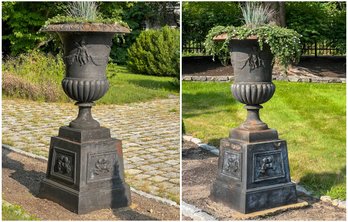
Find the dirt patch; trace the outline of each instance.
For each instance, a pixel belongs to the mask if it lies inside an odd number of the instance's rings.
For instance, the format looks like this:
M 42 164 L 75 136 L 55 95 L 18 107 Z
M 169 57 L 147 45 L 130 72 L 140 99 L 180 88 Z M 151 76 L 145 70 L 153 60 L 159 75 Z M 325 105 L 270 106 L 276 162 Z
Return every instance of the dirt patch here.
M 316 77 L 327 77 L 346 78 L 346 61 L 345 57 L 302 57 L 300 63 L 291 67 L 288 72 L 288 76 L 296 75 Z M 233 68 L 231 65 L 223 66 L 220 61 L 213 61 L 211 57 L 189 57 L 183 58 L 183 63 L 182 67 L 183 71 L 183 75 L 202 76 L 233 76 Z M 280 74 L 279 68 L 275 67 L 273 71 L 274 75 Z
M 134 193 L 131 194 L 132 198 L 132 205 L 129 207 L 118 209 L 105 209 L 96 211 L 82 215 L 78 215 L 67 210 L 61 206 L 51 201 L 45 199 L 41 199 L 36 197 L 38 193 L 40 185 L 40 181 L 44 178 L 47 166 L 47 162 L 31 158 L 3 149 L 2 152 L 2 185 L 3 199 L 10 203 L 21 205 L 27 213 L 35 216 L 43 220 L 179 220 L 179 209 L 175 207 L 164 204 L 151 199 L 145 198 Z
M 182 156 L 182 195 L 183 201 L 196 206 L 220 220 L 235 220 L 233 210 L 219 203 L 209 200 L 210 189 L 212 184 L 216 177 L 217 169 L 218 157 L 198 148 L 196 144 L 189 142 L 184 142 Z M 346 216 L 346 211 L 300 193 L 298 197 L 310 203 L 308 207 L 295 210 L 289 210 L 284 212 L 280 212 L 270 216 L 255 218 L 259 220 L 263 219 L 268 220 L 345 220 Z
M 303 57 L 298 65 L 294 66 L 290 69 L 290 74 L 294 75 L 295 74 L 305 73 L 303 75 L 310 74 L 320 77 L 330 77 L 345 78 L 346 76 L 346 60 L 345 58 L 337 57 L 325 57 L 321 58 L 321 57 L 316 58 L 312 57 Z
M 182 63 L 182 71 L 183 75 L 204 76 L 232 76 L 233 74 L 233 68 L 231 65 L 225 66 L 222 65 L 220 61 L 213 61 L 211 56 L 203 56 L 201 57 L 184 57 Z

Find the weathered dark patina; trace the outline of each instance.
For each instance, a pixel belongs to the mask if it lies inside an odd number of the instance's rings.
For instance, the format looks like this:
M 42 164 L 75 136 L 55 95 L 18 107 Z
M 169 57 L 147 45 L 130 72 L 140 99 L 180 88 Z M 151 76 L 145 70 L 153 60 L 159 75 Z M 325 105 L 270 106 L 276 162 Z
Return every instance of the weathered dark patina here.
M 91 116 L 91 108 L 96 100 L 100 99 L 107 91 L 109 86 L 105 73 L 112 44 L 112 39 L 115 33 L 129 33 L 128 28 L 114 24 L 82 23 L 80 24 L 56 24 L 48 26 L 41 31 L 52 32 L 57 32 L 63 44 L 64 54 L 64 62 L 66 66 L 66 75 L 62 82 L 63 91 L 71 98 L 76 101 L 79 108 L 78 118 L 70 122 L 69 126 L 64 126 L 59 129 L 59 135 L 51 138 L 48 166 L 46 177 L 41 184 L 39 196 L 55 201 L 70 210 L 80 214 L 103 208 L 114 208 L 128 206 L 131 201 L 129 185 L 125 183 L 122 150 L 122 144 L 120 140 L 111 138 L 109 129 L 103 127 Z
M 256 38 L 242 40 L 232 39 L 230 43 L 231 58 L 234 69 L 235 77 L 235 81 L 231 88 L 233 96 L 240 102 L 245 104 L 248 113 L 245 122 L 238 127 L 230 131 L 229 138 L 220 140 L 220 152 L 217 178 L 213 185 L 211 192 L 211 199 L 223 202 L 232 208 L 244 213 L 249 213 L 265 209 L 293 203 L 297 202 L 296 186 L 291 182 L 290 175 L 286 141 L 278 138 L 278 134 L 275 129 L 271 129 L 259 118 L 259 111 L 262 107 L 260 104 L 267 102 L 273 95 L 275 91 L 275 87 L 272 81 L 272 62 L 273 56 L 268 45 L 266 43 L 261 51 Z M 217 41 L 227 37 L 222 35 L 216 38 Z

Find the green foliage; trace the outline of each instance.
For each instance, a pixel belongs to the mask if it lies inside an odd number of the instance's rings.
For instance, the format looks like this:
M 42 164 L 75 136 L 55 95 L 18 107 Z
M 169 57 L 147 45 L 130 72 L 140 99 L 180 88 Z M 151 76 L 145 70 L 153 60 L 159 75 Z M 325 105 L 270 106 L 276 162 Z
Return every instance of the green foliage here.
M 59 2 L 2 2 L 3 28 L 3 50 L 5 47 L 5 53 L 9 53 L 12 55 L 16 55 L 23 52 L 27 52 L 34 49 L 38 48 L 42 46 L 41 44 L 47 41 L 49 37 L 43 33 L 38 32 L 40 28 L 44 25 L 47 18 L 51 17 L 65 10 L 65 6 L 63 3 Z
M 83 18 L 86 20 L 92 20 L 92 21 L 97 19 L 99 15 L 98 14 L 97 6 L 96 2 L 90 1 L 86 2 L 84 1 L 81 1 L 77 2 L 68 2 L 68 7 L 66 11 L 66 13 L 68 17 Z
M 119 36 L 114 42 L 110 56 L 112 59 L 112 61 L 118 64 L 126 64 L 128 59 L 128 55 L 127 51 L 130 46 L 135 42 L 137 38 L 144 29 L 145 21 L 149 21 L 157 24 L 160 26 L 166 25 L 166 7 L 171 7 L 179 3 L 177 2 L 105 2 L 100 5 L 100 9 L 106 17 L 115 17 L 119 16 L 124 21 L 128 24 L 132 31 L 130 34 L 125 35 L 123 40 Z
M 3 62 L 2 71 L 12 73 L 27 79 L 28 80 L 35 83 L 42 83 L 46 81 L 51 81 L 60 84 L 60 81 L 63 79 L 65 71 L 65 66 L 61 55 L 54 56 L 50 54 L 45 54 L 41 52 L 37 52 L 33 51 L 33 52 L 26 54 L 22 54 L 18 56 L 6 58 L 7 59 Z
M 45 52 L 54 52 L 56 55 L 59 51 L 59 39 L 46 34 L 47 33 L 38 32 L 48 19 L 53 23 L 70 21 L 75 22 L 81 22 L 81 19 L 63 17 L 67 9 L 67 2 L 21 2 L 2 2 L 3 25 L 2 29 L 3 33 L 3 55 L 10 55 L 14 56 L 23 53 L 38 49 Z M 127 59 L 127 50 L 134 42 L 144 28 L 144 21 L 148 20 L 151 21 L 159 20 L 160 25 L 165 25 L 165 9 L 167 5 L 174 5 L 178 2 L 98 2 L 98 9 L 103 18 L 97 18 L 96 22 L 112 23 L 116 22 L 125 26 L 127 22 L 132 32 L 124 36 L 116 36 L 113 41 L 114 42 L 110 56 L 113 62 L 120 64 L 125 64 Z
M 270 9 L 270 4 L 265 5 L 261 2 L 245 2 L 244 6 L 241 7 L 242 13 L 244 20 L 246 26 L 253 28 L 263 25 L 268 24 L 271 18 L 274 16 L 275 12 L 274 10 Z
M 3 74 L 2 89 L 2 93 L 6 96 L 18 98 L 24 98 L 33 100 L 54 101 L 69 101 L 61 89 L 61 82 L 65 71 L 65 67 L 61 55 L 55 57 L 49 54 L 48 55 L 35 51 L 29 54 L 22 54 L 19 56 L 11 58 L 7 58 L 2 67 Z
M 224 64 L 226 64 L 229 57 L 229 44 L 232 39 L 247 39 L 250 37 L 256 37 L 258 41 L 261 51 L 264 44 L 268 44 L 275 58 L 280 64 L 286 68 L 291 62 L 298 63 L 302 49 L 300 39 L 300 35 L 295 31 L 290 29 L 282 28 L 278 26 L 270 24 L 266 24 L 274 13 L 274 11 L 270 10 L 269 5 L 264 6 L 263 4 L 254 2 L 247 2 L 242 9 L 245 25 L 237 27 L 229 26 L 217 26 L 211 29 L 206 37 L 205 44 L 206 52 L 218 56 L 220 60 Z M 226 34 L 227 36 L 223 42 L 214 41 L 214 37 L 221 34 Z
M 293 1 L 285 3 L 286 21 L 287 28 L 295 30 L 302 35 L 301 40 L 302 43 L 313 43 L 316 41 L 321 42 L 325 41 L 337 49 L 344 54 L 346 49 L 346 3 L 334 1 L 328 2 L 316 2 Z M 183 31 L 183 45 L 189 41 L 198 42 L 203 42 L 205 37 L 210 29 L 216 26 L 240 26 L 242 14 L 237 2 L 183 2 L 183 19 L 182 23 Z
M 286 2 L 286 22 L 288 27 L 295 30 L 302 35 L 301 40 L 302 42 L 312 43 L 326 40 L 330 42 L 332 46 L 344 53 L 346 48 L 346 2 Z
M 268 44 L 272 52 L 280 65 L 287 67 L 287 65 L 293 62 L 296 63 L 298 62 L 301 54 L 301 49 L 300 35 L 296 31 L 289 29 L 284 28 L 274 25 L 265 25 L 258 27 L 252 28 L 245 26 L 236 27 L 230 26 L 225 27 L 221 26 L 214 27 L 208 34 L 206 38 L 205 45 L 207 53 L 219 56 L 220 60 L 224 62 L 227 61 L 229 49 L 228 48 L 229 43 L 232 38 L 239 39 L 246 39 L 252 36 L 256 36 L 261 49 L 263 48 L 263 44 Z M 214 37 L 224 33 L 227 33 L 227 38 L 222 42 L 215 41 Z
M 261 119 L 270 127 L 276 129 L 280 133 L 280 137 L 287 140 L 291 175 L 292 179 L 319 195 L 329 195 L 334 198 L 346 199 L 346 84 L 297 83 L 281 82 L 275 81 L 276 91 L 272 99 L 263 105 L 264 109 L 260 111 Z M 184 81 L 182 85 L 182 114 L 187 134 L 200 138 L 204 142 L 218 146 L 221 138 L 228 137 L 228 133 L 231 128 L 238 127 L 246 118 L 247 113 L 242 104 L 235 100 L 230 94 L 230 83 L 216 83 L 188 82 Z
M 134 44 L 130 47 L 128 51 L 128 55 L 129 59 L 127 65 L 132 72 L 147 74 L 147 75 L 168 76 L 179 78 L 180 58 L 180 30 L 170 28 L 166 26 L 159 30 L 147 30 L 142 32 L 139 36 Z
M 11 220 L 22 220 L 20 221 L 29 220 L 38 220 L 40 219 L 35 216 L 33 216 L 28 214 L 23 210 L 21 206 L 17 205 L 13 205 L 4 200 L 2 202 L 2 220 L 6 221 Z
M 21 54 L 20 56 L 12 58 L 7 58 L 3 63 L 2 71 L 3 75 L 2 86 L 2 92 L 5 97 L 26 99 L 51 102 L 54 101 L 64 102 L 71 101 L 65 94 L 62 89 L 61 82 L 64 77 L 65 67 L 61 55 L 54 56 L 38 52 L 34 52 L 29 54 Z M 150 100 L 160 98 L 167 98 L 171 94 L 178 94 L 180 87 L 177 86 L 171 77 L 160 77 L 141 75 L 137 75 L 128 71 L 126 67 L 108 64 L 107 71 L 107 76 L 110 84 L 110 88 L 106 94 L 98 103 L 113 104 L 120 104 Z
M 120 17 L 110 18 L 103 18 L 102 14 L 98 12 L 97 8 L 97 4 L 94 2 L 86 2 L 83 1 L 79 2 L 68 2 L 67 5 L 66 14 L 65 16 L 59 15 L 56 16 L 47 20 L 45 23 L 44 27 L 50 24 L 65 23 L 110 23 L 115 24 L 115 23 L 128 27 L 128 25 L 124 22 L 120 21 Z
M 331 4 L 333 7 L 329 9 L 329 15 L 331 15 L 330 20 L 331 20 L 330 27 L 331 27 L 330 31 L 326 33 L 326 37 L 330 42 L 331 46 L 335 47 L 340 53 L 345 54 L 346 54 L 346 7 L 345 2 L 340 2 L 342 3 L 342 7 L 341 9 L 336 5 L 335 4 Z
M 182 13 L 182 29 L 183 43 L 193 40 L 197 42 L 203 42 L 210 29 L 215 26 L 226 26 L 230 25 L 237 26 L 241 25 L 241 18 L 242 16 L 240 8 L 237 2 L 189 2 L 185 1 L 187 2 L 183 2 Z

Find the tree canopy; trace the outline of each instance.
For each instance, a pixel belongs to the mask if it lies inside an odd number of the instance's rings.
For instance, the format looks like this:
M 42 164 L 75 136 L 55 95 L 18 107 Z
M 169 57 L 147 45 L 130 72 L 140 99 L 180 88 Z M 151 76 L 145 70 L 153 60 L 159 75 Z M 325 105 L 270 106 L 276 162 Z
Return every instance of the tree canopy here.
M 66 2 L 2 2 L 2 12 L 3 18 L 2 22 L 3 32 L 2 40 L 3 46 L 3 55 L 16 55 L 30 51 L 35 49 L 48 52 L 59 52 L 58 47 L 59 41 L 51 39 L 47 34 L 38 32 L 48 18 L 51 18 L 59 14 L 64 14 L 66 6 Z M 139 35 L 141 31 L 147 28 L 159 27 L 167 25 L 174 25 L 169 23 L 173 23 L 169 18 L 173 12 L 173 7 L 179 4 L 176 2 L 98 2 L 98 7 L 99 11 L 104 17 L 111 18 L 117 18 L 127 23 L 132 30 L 131 34 L 124 36 L 115 38 L 110 57 L 117 63 L 126 63 L 127 50 Z
M 285 26 L 296 31 L 302 35 L 301 42 L 311 43 L 318 41 L 327 41 L 334 47 L 345 53 L 346 37 L 346 2 L 331 2 L 285 2 L 285 5 L 280 5 L 274 8 L 278 9 L 278 17 L 282 18 L 281 13 L 285 13 Z M 225 26 L 229 25 L 238 26 L 242 25 L 241 12 L 238 2 L 184 2 L 182 11 L 183 15 L 183 43 L 191 41 L 199 42 L 203 42 L 210 29 L 217 25 Z

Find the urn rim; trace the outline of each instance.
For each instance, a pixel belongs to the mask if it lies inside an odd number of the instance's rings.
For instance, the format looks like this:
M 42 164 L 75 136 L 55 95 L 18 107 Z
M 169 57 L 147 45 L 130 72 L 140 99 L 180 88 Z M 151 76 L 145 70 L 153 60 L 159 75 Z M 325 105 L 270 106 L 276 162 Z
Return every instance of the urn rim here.
M 50 24 L 42 28 L 40 31 L 45 32 L 96 32 L 115 33 L 130 33 L 130 29 L 127 28 L 119 24 L 115 23 L 116 24 L 96 23 L 91 23 L 85 22 L 87 23 L 64 23 Z
M 217 35 L 213 37 L 213 40 L 218 42 L 220 41 L 224 41 L 228 38 L 228 34 L 227 33 L 224 33 Z M 230 40 L 241 40 L 239 41 L 248 40 L 258 40 L 258 37 L 255 35 L 252 35 L 248 36 L 248 37 L 244 39 L 233 38 Z

